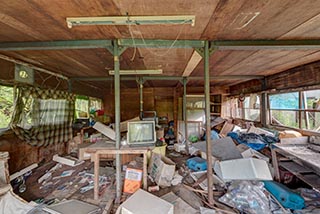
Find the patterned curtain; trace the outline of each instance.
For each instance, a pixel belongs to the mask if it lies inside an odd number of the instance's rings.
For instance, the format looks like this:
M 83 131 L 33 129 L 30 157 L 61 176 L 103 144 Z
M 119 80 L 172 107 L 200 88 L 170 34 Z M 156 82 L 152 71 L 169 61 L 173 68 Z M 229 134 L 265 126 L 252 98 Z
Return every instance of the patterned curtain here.
M 59 91 L 50 89 L 48 90 L 43 90 L 38 88 L 22 86 L 17 88 L 17 91 L 15 101 L 15 106 L 11 123 L 11 128 L 20 139 L 34 146 L 47 146 L 53 144 L 66 142 L 72 138 L 72 122 L 74 115 L 74 105 L 75 97 L 74 95 L 64 91 Z

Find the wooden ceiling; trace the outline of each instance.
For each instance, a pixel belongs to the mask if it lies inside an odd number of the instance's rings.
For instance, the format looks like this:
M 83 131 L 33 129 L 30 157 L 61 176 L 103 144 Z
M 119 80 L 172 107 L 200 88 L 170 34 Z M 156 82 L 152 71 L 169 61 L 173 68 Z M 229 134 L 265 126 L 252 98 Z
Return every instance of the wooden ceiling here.
M 193 40 L 257 40 L 261 39 L 274 40 L 297 40 L 320 39 L 320 1 L 308 0 L 283 0 L 279 1 L 269 0 L 252 1 L 240 0 L 235 1 L 219 0 L 199 0 L 195 1 L 185 0 L 109 0 L 70 0 L 66 1 L 28 0 L 1 1 L 0 14 L 0 42 L 52 41 L 65 40 L 134 38 L 140 39 Z M 320 50 L 315 49 L 295 50 L 267 49 L 269 50 L 217 50 L 210 56 L 210 76 L 229 75 L 271 75 L 301 65 L 320 60 Z M 0 54 L 30 63 L 36 66 L 70 77 L 93 77 L 108 76 L 108 70 L 113 70 L 113 56 L 105 49 L 82 49 L 80 50 L 48 50 L 0 51 Z M 150 48 L 128 48 L 121 56 L 120 69 L 163 69 L 165 76 L 182 76 L 185 69 L 193 53 L 193 49 L 184 49 L 168 48 L 164 49 Z M 78 26 L 68 29 L 66 22 L 66 17 L 101 16 L 120 16 L 127 15 L 196 15 L 195 26 L 186 25 L 126 26 Z M 148 81 L 145 87 L 171 87 L 176 85 L 179 81 Z M 246 80 L 211 80 L 213 85 L 232 85 Z M 203 76 L 204 65 L 202 60 L 194 69 L 190 76 Z M 123 87 L 136 87 L 137 85 L 135 81 L 122 82 Z M 204 81 L 192 81 L 187 84 L 194 86 L 202 86 Z M 110 88 L 110 84 L 99 83 L 99 87 Z M 95 84 L 93 81 L 86 84 Z

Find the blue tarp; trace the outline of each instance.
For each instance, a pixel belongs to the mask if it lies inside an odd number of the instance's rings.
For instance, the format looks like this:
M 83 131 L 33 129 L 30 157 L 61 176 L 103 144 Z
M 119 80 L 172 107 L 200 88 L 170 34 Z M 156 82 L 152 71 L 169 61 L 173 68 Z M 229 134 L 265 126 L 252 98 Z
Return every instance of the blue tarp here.
M 255 150 L 260 150 L 266 147 L 266 145 L 274 143 L 279 142 L 279 139 L 275 137 L 269 136 L 263 134 L 247 133 L 229 132 L 227 135 L 240 144 L 245 144 L 249 147 Z

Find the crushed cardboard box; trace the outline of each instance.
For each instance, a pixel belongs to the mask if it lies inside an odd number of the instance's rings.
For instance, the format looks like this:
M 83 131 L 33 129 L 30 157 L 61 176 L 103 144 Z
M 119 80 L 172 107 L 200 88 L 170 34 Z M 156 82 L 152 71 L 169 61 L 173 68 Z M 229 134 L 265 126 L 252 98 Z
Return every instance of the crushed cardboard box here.
M 149 166 L 149 174 L 160 187 L 166 187 L 171 186 L 171 182 L 173 178 L 175 171 L 175 163 L 170 159 L 166 157 L 156 153 L 152 153 L 151 160 Z

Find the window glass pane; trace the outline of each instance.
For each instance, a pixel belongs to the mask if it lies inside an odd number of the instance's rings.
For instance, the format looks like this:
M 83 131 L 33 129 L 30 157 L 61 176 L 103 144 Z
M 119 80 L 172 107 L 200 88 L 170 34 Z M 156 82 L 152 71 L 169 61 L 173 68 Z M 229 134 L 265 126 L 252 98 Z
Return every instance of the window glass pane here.
M 260 109 L 246 109 L 244 110 L 245 112 L 245 118 L 243 119 L 254 121 L 260 121 Z
M 61 99 L 56 100 L 50 99 L 46 99 L 48 100 L 40 100 L 40 125 L 54 125 L 63 124 L 66 117 L 67 104 L 68 106 L 69 104 L 67 100 Z
M 84 97 L 77 97 L 75 103 L 75 108 L 76 118 L 88 118 L 89 116 L 89 99 Z
M 3 128 L 7 128 L 10 122 L 13 110 L 13 87 L 4 86 L 0 85 L 0 129 Z
M 299 109 L 299 93 L 297 92 L 293 92 L 289 93 L 286 93 L 270 95 L 269 96 L 270 109 Z
M 320 131 L 320 112 L 314 112 L 302 111 L 302 129 L 305 129 L 315 131 Z
M 320 110 L 320 90 L 311 90 L 307 91 L 304 91 L 305 98 L 306 104 L 307 102 L 306 109 L 315 109 Z
M 250 97 L 246 96 L 248 97 L 245 97 L 245 99 L 243 103 L 243 107 L 246 108 L 250 108 Z
M 89 99 L 90 101 L 90 112 L 93 111 L 101 110 L 102 108 L 102 100 L 100 99 L 90 97 Z
M 205 100 L 204 96 L 196 95 L 188 95 L 186 98 L 186 107 L 189 108 L 205 108 Z
M 278 125 L 290 127 L 299 128 L 299 112 L 297 111 L 293 111 L 275 110 L 271 110 L 271 123 L 274 125 Z

